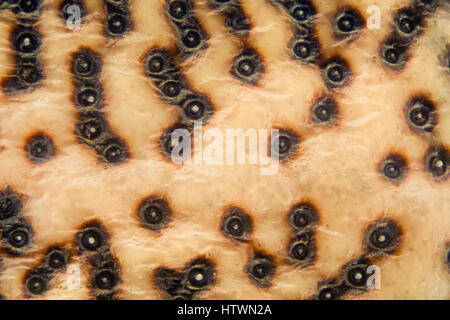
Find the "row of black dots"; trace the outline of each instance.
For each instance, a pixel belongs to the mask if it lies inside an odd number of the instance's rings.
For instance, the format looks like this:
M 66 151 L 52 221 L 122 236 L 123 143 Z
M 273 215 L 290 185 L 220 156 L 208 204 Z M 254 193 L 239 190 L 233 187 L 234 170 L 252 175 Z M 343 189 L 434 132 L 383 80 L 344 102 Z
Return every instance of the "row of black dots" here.
M 89 49 L 84 49 L 76 52 L 73 56 L 71 69 L 74 77 L 75 87 L 73 98 L 74 102 L 80 113 L 78 121 L 76 125 L 76 134 L 80 142 L 94 149 L 102 162 L 110 164 L 119 164 L 125 161 L 129 158 L 128 148 L 122 140 L 110 130 L 107 122 L 101 110 L 104 103 L 103 89 L 100 83 L 99 78 L 101 72 L 102 62 L 99 56 Z
M 287 248 L 287 258 L 288 262 L 296 266 L 302 267 L 306 267 L 313 264 L 316 256 L 316 248 L 314 236 L 314 232 L 319 220 L 316 208 L 311 203 L 303 202 L 294 206 L 290 211 L 288 215 L 288 222 L 294 234 L 294 238 L 290 242 Z
M 102 224 L 96 221 L 92 221 L 87 223 L 86 223 L 76 235 L 76 247 L 80 253 L 86 255 L 92 264 L 91 273 L 89 283 L 91 293 L 97 300 L 104 299 L 114 299 L 120 279 L 120 272 L 118 263 L 110 251 L 109 240 L 109 234 Z
M 53 246 L 49 249 L 48 249 L 42 263 L 38 266 L 28 271 L 25 277 L 24 286 L 24 290 L 26 298 L 32 298 L 39 297 L 46 293 L 50 288 L 50 282 L 58 272 L 63 271 L 69 262 L 69 254 L 65 248 L 58 246 Z
M 173 57 L 165 49 L 152 49 L 146 55 L 144 62 L 144 66 L 146 75 L 151 78 L 158 91 L 158 93 L 162 100 L 181 109 L 182 113 L 178 123 L 165 131 L 160 138 L 160 144 L 163 154 L 170 159 L 173 149 L 179 141 L 172 140 L 172 132 L 176 129 L 185 129 L 191 131 L 196 121 L 200 121 L 204 125 L 212 115 L 214 111 L 211 103 L 207 97 L 195 91 L 190 87 L 182 74 L 175 64 Z
M 214 10 L 218 10 L 226 19 L 225 24 L 229 32 L 234 35 L 240 37 L 244 37 L 248 35 L 251 26 L 249 20 L 244 12 L 241 7 L 240 0 L 208 0 L 210 5 Z
M 177 45 L 181 55 L 186 58 L 199 52 L 207 48 L 208 36 L 199 23 L 193 13 L 194 9 L 191 0 L 166 0 L 166 13 L 175 32 L 177 40 Z
M 211 289 L 211 287 L 215 284 L 216 274 L 216 269 L 214 264 L 211 260 L 204 257 L 196 257 L 187 263 L 183 269 L 179 271 L 163 266 L 157 268 L 153 275 L 154 284 L 162 291 L 165 298 L 172 300 L 190 300 L 196 297 L 200 292 Z
M 253 222 L 249 214 L 239 207 L 234 206 L 230 206 L 225 212 L 221 219 L 220 228 L 221 231 L 224 236 L 236 243 L 246 243 L 250 241 L 253 230 Z M 275 272 L 275 263 L 273 257 L 259 250 L 253 250 L 253 252 L 247 263 L 245 272 L 246 272 L 252 284 L 262 288 L 270 286 Z
M 287 0 L 270 0 L 272 4 L 276 5 L 286 11 L 293 26 L 294 32 L 294 36 L 291 40 L 288 45 L 292 58 L 305 64 L 315 63 L 320 55 L 320 45 L 313 33 L 314 23 L 316 12 L 314 5 L 308 0 L 297 0 L 293 1 Z
M 116 39 L 122 37 L 131 31 L 133 26 L 132 23 L 128 0 L 104 0 L 105 16 L 104 33 L 107 38 Z
M 260 54 L 247 43 L 247 39 L 251 26 L 248 18 L 242 8 L 239 0 L 209 0 L 210 7 L 219 12 L 226 17 L 225 23 L 229 32 L 242 40 L 243 44 L 241 49 L 237 56 L 233 60 L 231 71 L 231 75 L 242 82 L 252 85 L 257 85 L 264 72 L 263 61 Z
M 19 256 L 25 253 L 31 246 L 33 242 L 33 231 L 31 226 L 22 214 L 23 203 L 19 196 L 9 187 L 8 187 L 0 191 L 0 228 L 2 232 L 1 243 L 2 241 L 2 246 L 10 255 Z
M 11 34 L 10 39 L 11 44 L 16 56 L 16 64 L 14 74 L 3 82 L 2 87 L 6 95 L 14 95 L 27 90 L 39 87 L 44 77 L 43 73 L 43 69 L 38 57 L 41 45 L 42 36 L 34 27 L 39 17 L 42 0 L 22 0 L 20 1 L 7 1 L 2 4 L 3 8 L 11 9 L 16 15 L 18 22 Z
M 346 263 L 341 269 L 339 276 L 321 281 L 318 285 L 318 289 L 315 297 L 320 300 L 331 300 L 338 299 L 348 294 L 360 294 L 368 290 L 368 278 L 371 273 L 369 268 L 377 258 L 384 257 L 393 253 L 397 250 L 402 240 L 402 230 L 394 220 L 389 218 L 385 218 L 376 221 L 368 226 L 364 235 L 364 243 L 365 251 L 363 255 Z
M 439 0 L 420 0 L 422 1 L 417 1 L 412 5 L 400 9 L 395 13 L 394 20 L 394 29 L 385 42 L 381 44 L 380 55 L 385 65 L 391 70 L 398 71 L 403 69 L 408 59 L 408 50 L 412 44 L 423 31 L 424 19 L 427 15 L 436 10 Z

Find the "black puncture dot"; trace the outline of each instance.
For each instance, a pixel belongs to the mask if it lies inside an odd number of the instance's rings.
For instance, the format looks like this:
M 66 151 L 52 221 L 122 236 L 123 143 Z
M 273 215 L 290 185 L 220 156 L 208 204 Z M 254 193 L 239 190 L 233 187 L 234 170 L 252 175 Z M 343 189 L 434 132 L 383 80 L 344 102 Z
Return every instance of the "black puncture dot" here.
M 292 239 L 287 248 L 287 256 L 288 262 L 299 267 L 306 267 L 312 265 L 314 261 L 316 255 L 316 251 L 313 234 L 310 230 L 299 234 L 293 239 Z
M 93 284 L 96 289 L 105 290 L 109 291 L 110 290 L 114 289 L 114 288 L 118 283 L 118 275 L 113 270 L 107 269 L 103 269 L 96 271 L 94 277 Z
M 395 16 L 394 21 L 397 33 L 401 36 L 408 37 L 413 37 L 417 35 L 419 31 L 420 27 L 421 19 L 420 14 L 411 8 L 403 8 L 398 11 Z
M 197 258 L 188 263 L 184 270 L 185 278 L 185 285 L 187 290 L 193 291 L 197 291 L 206 289 L 215 283 L 215 269 L 214 265 L 210 260 L 203 258 Z
M 66 0 L 61 4 L 60 9 L 61 16 L 64 21 L 64 23 L 68 23 L 69 18 L 73 16 L 74 11 L 68 12 L 69 8 L 73 9 L 77 7 L 79 9 L 79 17 L 82 21 L 86 15 L 86 8 L 83 1 L 79 0 Z
M 233 34 L 237 36 L 245 36 L 248 32 L 250 28 L 250 23 L 247 17 L 240 7 L 235 6 L 231 6 L 226 12 L 226 25 L 229 31 Z
M 294 206 L 290 211 L 288 215 L 288 222 L 291 227 L 295 232 L 299 231 L 303 231 L 307 229 L 313 229 L 317 225 L 318 221 L 318 216 L 317 211 L 310 203 L 303 202 Z
M 39 296 L 45 293 L 49 288 L 49 283 L 52 278 L 50 274 L 46 269 L 42 268 L 37 268 L 29 271 L 25 279 L 24 283 L 24 287 L 25 295 L 30 298 L 35 296 Z
M 172 18 L 177 20 L 181 20 L 190 12 L 191 8 L 189 7 L 189 3 L 186 1 L 175 0 L 177 1 L 173 1 L 169 2 L 169 13 Z
M 249 260 L 247 266 L 247 272 L 251 281 L 260 287 L 267 287 L 270 285 L 275 272 L 275 264 L 272 258 L 269 256 L 260 252 L 256 252 Z
M 415 97 L 409 101 L 406 107 L 405 112 L 406 119 L 410 128 L 411 129 L 417 132 L 431 132 L 434 128 L 437 123 L 437 114 L 433 103 L 427 99 L 423 97 Z
M 334 28 L 335 36 L 339 39 L 344 39 L 349 37 L 353 37 L 360 33 L 361 30 L 364 26 L 364 21 L 362 17 L 359 12 L 353 9 L 349 8 L 344 8 L 339 10 L 335 16 L 334 21 Z
M 108 30 L 114 35 L 121 35 L 126 32 L 127 28 L 127 19 L 121 14 L 114 14 L 110 16 L 108 16 L 107 22 Z
M 171 214 L 171 210 L 167 201 L 162 198 L 154 196 L 150 196 L 143 200 L 139 206 L 138 211 L 138 217 L 143 227 L 154 231 L 158 231 L 167 226 L 170 220 Z
M 319 283 L 318 288 L 316 295 L 316 299 L 321 300 L 336 300 L 340 298 L 344 292 L 341 285 L 337 284 L 335 279 L 330 279 L 329 280 L 325 280 Z
M 83 109 L 88 108 L 92 108 L 94 107 L 98 109 L 102 109 L 102 104 L 101 104 L 103 96 L 102 93 L 102 89 L 100 85 L 96 84 L 84 83 L 84 85 L 79 87 L 75 93 L 76 97 L 75 102 L 77 106 Z
M 279 133 L 272 133 L 270 143 L 270 150 L 271 157 L 278 159 L 282 161 L 292 157 L 296 154 L 298 150 L 298 146 L 300 142 L 300 139 L 297 134 L 292 131 L 284 129 L 277 129 Z
M 76 237 L 76 241 L 77 247 L 80 252 L 95 253 L 105 253 L 108 249 L 108 239 L 109 237 L 106 231 L 101 225 L 94 223 L 89 224 L 82 228 L 82 230 L 77 233 Z
M 101 63 L 100 58 L 91 51 L 87 50 L 77 51 L 73 57 L 72 61 L 72 65 L 71 69 L 73 74 L 80 77 L 95 77 L 100 73 L 101 69 Z
M 197 47 L 201 44 L 202 37 L 198 31 L 194 29 L 188 29 L 183 32 L 183 34 L 181 38 L 182 43 L 188 48 L 193 49 Z
M 21 9 L 19 10 L 25 13 L 32 13 L 36 11 L 39 7 L 41 2 L 41 0 L 20 0 L 18 4 L 18 8 Z
M 2 240 L 3 246 L 10 254 L 16 255 L 20 255 L 24 253 L 27 248 L 31 245 L 32 237 L 32 231 L 30 226 L 25 222 L 21 223 L 17 223 L 10 226 L 3 230 L 2 236 Z
M 292 51 L 292 57 L 297 60 L 303 63 L 307 64 L 316 62 L 319 56 L 320 52 L 320 47 L 318 41 L 314 37 L 308 36 L 296 35 L 291 41 L 289 45 Z
M 356 289 L 367 289 L 367 284 L 368 274 L 367 270 L 370 264 L 370 263 L 365 257 L 360 257 L 349 262 L 345 264 L 342 270 L 342 277 L 345 284 L 348 287 Z
M 44 259 L 46 265 L 53 271 L 58 271 L 62 269 L 67 265 L 68 261 L 68 254 L 66 250 L 62 248 L 58 247 L 54 247 L 49 250 L 46 255 Z
M 316 11 L 312 4 L 309 0 L 301 0 L 296 3 L 292 3 L 288 8 L 289 13 L 291 18 L 297 25 L 311 27 L 314 21 Z
M 239 55 L 234 58 L 233 63 L 231 70 L 231 74 L 236 78 L 244 82 L 249 84 L 256 85 L 262 76 L 264 70 L 261 59 L 259 55 L 255 50 L 248 48 L 244 48 L 239 54 Z
M 162 75 L 166 75 L 167 71 L 172 69 L 175 70 L 175 64 L 173 59 L 171 55 L 166 50 L 162 49 L 150 49 L 146 55 L 144 61 L 145 70 L 148 76 L 153 78 L 160 79 Z
M 408 169 L 406 161 L 404 157 L 400 155 L 396 154 L 392 154 L 385 157 L 380 164 L 379 169 L 380 173 L 389 180 L 393 182 L 397 182 L 403 179 Z
M 104 135 L 108 132 L 108 126 L 106 121 L 100 112 L 87 112 L 82 114 L 80 119 L 76 125 L 76 132 L 77 136 L 81 141 L 91 145 L 95 144 L 97 141 L 101 140 Z
M 38 83 L 43 77 L 41 70 L 38 68 L 37 61 L 35 61 L 32 63 L 19 64 L 17 67 L 17 73 L 20 79 L 24 81 L 27 85 L 34 85 Z
M 369 252 L 379 255 L 390 254 L 394 252 L 398 247 L 402 239 L 402 234 L 400 229 L 394 220 L 387 218 L 375 222 L 370 225 L 366 230 L 364 239 L 365 245 Z
M 54 144 L 52 140 L 48 135 L 42 134 L 36 134 L 30 138 L 26 143 L 26 147 L 25 148 L 27 157 L 31 161 L 36 163 L 40 163 L 45 162 L 52 158 L 55 152 Z
M 322 66 L 322 77 L 328 87 L 332 89 L 337 88 L 341 88 L 346 86 L 350 80 L 352 74 L 349 67 L 346 62 L 342 59 L 338 57 L 334 57 L 325 62 Z
M 173 98 L 177 97 L 180 92 L 182 87 L 179 81 L 173 80 L 169 80 L 163 84 L 161 90 L 163 95 L 169 98 Z
M 154 274 L 154 280 L 158 288 L 164 292 L 168 297 L 173 299 L 178 296 L 182 288 L 182 275 L 179 273 L 171 269 L 163 267 L 159 267 Z
M 407 55 L 408 43 L 404 41 L 399 38 L 394 38 L 389 39 L 381 45 L 380 51 L 380 55 L 385 65 L 389 68 L 396 71 L 403 69 L 406 63 Z
M 41 44 L 41 37 L 39 33 L 35 30 L 31 28 L 28 28 L 20 26 L 14 30 L 12 34 L 11 41 L 13 44 L 15 50 L 20 54 L 31 54 L 36 52 L 40 48 Z
M 6 190 L 0 191 L 0 223 L 2 223 L 10 218 L 18 216 L 21 213 L 22 209 L 22 201 L 13 193 L 7 189 Z
M 319 98 L 315 101 L 312 107 L 311 112 L 311 117 L 313 122 L 320 125 L 324 127 L 332 125 L 336 123 L 338 118 L 338 108 L 336 103 L 332 97 L 327 96 Z
M 438 179 L 442 179 L 447 177 L 448 172 L 449 154 L 448 150 L 442 146 L 433 146 L 428 149 L 425 156 L 425 165 L 428 172 L 434 177 Z
M 129 156 L 129 153 L 127 147 L 121 139 L 117 137 L 113 137 L 106 140 L 101 143 L 98 148 L 101 153 L 100 159 L 104 162 L 110 164 L 120 164 L 127 160 Z
M 164 131 L 160 138 L 160 147 L 162 151 L 164 156 L 169 159 L 172 159 L 172 156 L 181 157 L 179 158 L 184 159 L 184 152 L 189 152 L 183 148 L 180 148 L 179 153 L 173 155 L 172 153 L 175 147 L 180 144 L 184 143 L 183 139 L 191 139 L 190 132 L 190 128 L 183 124 L 177 124 L 169 128 Z M 180 134 L 178 140 L 172 135 L 176 131 Z M 186 155 L 189 156 L 191 155 Z
M 246 241 L 250 240 L 250 236 L 252 231 L 252 223 L 250 218 L 248 214 L 238 208 L 232 208 L 228 209 L 222 218 L 221 225 L 221 230 L 224 235 L 229 238 L 234 240 L 241 241 Z

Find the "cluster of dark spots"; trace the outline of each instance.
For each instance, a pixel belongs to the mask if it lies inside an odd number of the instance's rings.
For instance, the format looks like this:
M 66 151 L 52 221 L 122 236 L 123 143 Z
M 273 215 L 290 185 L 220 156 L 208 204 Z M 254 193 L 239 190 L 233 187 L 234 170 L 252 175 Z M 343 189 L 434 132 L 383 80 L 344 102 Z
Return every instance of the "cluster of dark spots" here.
M 399 226 L 393 219 L 389 218 L 385 218 L 377 221 L 369 225 L 365 232 L 364 239 L 364 243 L 368 253 L 379 256 L 381 256 L 394 253 L 399 246 L 402 240 L 402 232 Z
M 104 33 L 107 38 L 113 39 L 117 39 L 122 37 L 126 34 L 131 31 L 132 27 L 131 12 L 130 12 L 128 0 L 104 0 L 105 16 L 104 29 Z
M 254 50 L 248 47 L 244 47 L 238 55 L 234 58 L 231 69 L 231 74 L 236 78 L 241 81 L 252 85 L 256 85 L 263 75 L 264 69 L 262 60 L 259 54 Z
M 190 0 L 166 0 L 166 9 L 167 15 L 175 32 L 177 39 L 177 43 L 180 54 L 184 57 L 188 57 L 203 50 L 207 47 L 208 36 L 207 35 L 195 17 L 193 11 L 193 7 Z
M 338 56 L 335 56 L 325 61 L 321 66 L 322 72 L 321 71 L 322 77 L 327 87 L 331 89 L 342 88 L 348 85 L 352 76 L 352 73 L 348 64 L 344 59 Z
M 288 47 L 290 54 L 293 59 L 305 64 L 309 64 L 316 63 L 320 55 L 320 45 L 313 33 L 316 10 L 311 2 L 307 0 L 271 0 L 272 3 L 284 9 L 289 16 L 291 22 L 294 30 L 294 36 L 289 42 Z
M 30 137 L 26 142 L 25 149 L 26 155 L 29 160 L 34 163 L 43 163 L 48 161 L 54 156 L 55 152 L 55 148 L 54 143 L 51 137 L 43 133 L 39 133 Z
M 437 115 L 436 108 L 433 102 L 426 98 L 427 97 L 418 96 L 412 98 L 407 104 L 405 110 L 405 115 L 408 125 L 410 129 L 419 133 L 428 132 L 432 132 L 435 127 L 437 123 Z
M 42 38 L 41 34 L 33 27 L 33 24 L 17 24 L 13 30 L 10 37 L 10 41 L 16 57 L 16 63 L 14 73 L 13 75 L 5 79 L 2 84 L 3 90 L 7 95 L 14 95 L 30 89 L 38 87 L 44 78 L 41 64 L 38 58 L 40 50 Z
M 70 21 L 71 17 L 78 18 L 80 19 L 80 24 L 83 22 L 85 17 L 87 13 L 86 7 L 83 1 L 81 0 L 65 0 L 61 3 L 60 8 L 60 15 L 65 25 Z
M 447 148 L 441 145 L 442 146 L 433 146 L 428 149 L 425 156 L 425 167 L 428 172 L 436 179 L 444 179 L 448 177 L 449 152 Z
M 188 262 L 181 272 L 165 267 L 161 267 L 157 268 L 154 274 L 154 281 L 156 285 L 164 294 L 167 299 L 178 300 L 189 300 L 194 298 L 199 292 L 210 289 L 215 284 L 216 272 L 214 263 L 208 259 L 203 257 L 199 257 Z
M 103 108 L 104 99 L 103 96 L 103 89 L 99 79 L 102 67 L 102 62 L 99 56 L 89 49 L 82 49 L 73 54 L 71 65 L 71 71 L 74 77 L 74 85 L 73 101 L 79 111 L 79 118 L 76 124 L 75 133 L 79 141 L 91 147 L 97 154 L 101 162 L 108 164 L 118 165 L 126 161 L 129 157 L 129 151 L 124 141 L 111 131 L 103 113 L 99 111 Z
M 346 263 L 341 269 L 337 277 L 325 280 L 320 282 L 316 293 L 316 299 L 321 300 L 337 300 L 348 294 L 360 294 L 368 290 L 368 282 L 371 272 L 369 268 L 372 264 L 370 260 L 365 256 L 361 256 Z
M 109 239 L 110 238 L 109 234 L 103 225 L 96 221 L 92 221 L 85 224 L 76 235 L 75 239 L 76 247 L 80 253 L 86 255 L 92 264 L 90 279 L 90 287 L 92 295 L 98 300 L 109 299 L 107 300 L 114 299 L 117 287 L 121 280 L 120 279 L 119 264 L 113 256 L 110 250 Z
M 382 43 L 380 50 L 380 55 L 385 65 L 392 70 L 399 71 L 404 68 L 409 57 L 408 54 L 408 50 L 413 43 L 421 33 L 425 17 L 432 7 L 436 6 L 431 4 L 438 1 L 423 0 L 425 1 L 416 1 L 415 6 L 406 7 L 399 9 L 395 14 L 393 21 L 394 26 L 393 30 L 385 42 Z
M 164 198 L 156 196 L 150 196 L 142 200 L 138 208 L 137 212 L 138 218 L 142 226 L 146 228 L 154 231 L 158 231 L 166 227 L 170 221 L 171 215 L 171 211 L 170 207 L 168 203 Z
M 317 99 L 313 104 L 311 110 L 311 118 L 314 123 L 319 125 L 323 127 L 327 127 L 336 124 L 339 116 L 337 103 L 335 101 L 331 96 L 324 96 Z
M 250 22 L 243 10 L 240 4 L 240 0 L 209 0 L 209 4 L 213 9 L 217 10 L 226 17 L 226 26 L 230 33 L 239 37 L 243 37 L 247 35 L 250 29 Z
M 23 216 L 22 211 L 23 206 L 22 201 L 16 193 L 9 187 L 0 191 L 0 229 L 2 233 L 1 239 L 2 247 L 10 254 L 16 256 L 21 255 L 30 248 L 33 242 L 33 231 L 31 226 Z
M 196 124 L 206 124 L 213 114 L 214 110 L 210 101 L 206 96 L 199 93 L 190 87 L 180 70 L 176 65 L 174 59 L 166 49 L 151 49 L 146 54 L 143 60 L 145 74 L 151 79 L 157 89 L 158 93 L 162 100 L 179 108 L 181 112 L 180 121 L 175 125 L 165 130 L 160 138 L 160 146 L 164 157 L 171 159 L 172 151 L 174 147 L 182 141 L 182 136 L 178 139 L 172 139 L 172 132 L 177 129 L 186 130 L 189 134 Z M 180 152 L 184 152 L 183 148 Z
M 230 207 L 222 217 L 221 222 L 220 229 L 224 236 L 233 240 L 241 242 L 245 242 L 250 240 L 251 232 L 252 234 L 253 225 L 252 221 L 249 215 L 244 211 L 239 208 L 235 207 Z
M 305 64 L 309 64 L 316 63 L 320 55 L 320 44 L 314 36 L 300 34 L 296 34 L 292 39 L 289 44 L 289 46 L 292 58 Z
M 277 132 L 272 133 L 270 140 L 270 153 L 271 157 L 277 159 L 281 161 L 285 161 L 292 158 L 297 154 L 299 147 L 300 139 L 298 135 L 293 131 L 286 129 L 277 129 L 276 128 Z
M 69 257 L 67 250 L 62 247 L 54 246 L 47 250 L 45 257 L 44 255 L 43 263 L 39 266 L 34 268 L 27 272 L 24 282 L 24 293 L 27 298 L 31 298 L 40 296 L 46 293 L 50 288 L 50 282 L 57 272 L 64 270 L 68 263 Z
M 344 7 L 337 12 L 334 18 L 333 23 L 334 34 L 337 39 L 342 40 L 348 38 L 353 38 L 357 36 L 365 26 L 365 22 L 362 16 L 357 10 L 350 7 Z
M 259 287 L 264 288 L 269 287 L 272 281 L 273 277 L 275 273 L 275 263 L 272 257 L 264 253 L 260 252 L 255 252 L 250 258 L 247 264 L 246 270 L 250 280 L 253 283 Z
M 310 202 L 300 202 L 292 207 L 288 214 L 288 223 L 294 234 L 293 238 L 289 243 L 287 247 L 287 261 L 292 264 L 299 267 L 306 267 L 313 264 L 316 256 L 316 248 L 314 236 L 314 232 L 319 220 L 316 208 Z
M 380 162 L 379 167 L 379 173 L 389 181 L 395 184 L 397 184 L 406 176 L 408 169 L 406 160 L 403 155 L 397 154 L 389 154 Z
M 307 0 L 271 0 L 272 3 L 279 6 L 285 10 L 288 14 L 291 22 L 294 24 L 295 28 L 305 30 L 309 33 L 312 31 L 313 26 L 316 15 L 316 10 L 311 1 Z
M 113 300 L 115 297 L 115 293 L 117 289 L 118 284 L 121 282 L 119 266 L 117 262 L 109 251 L 105 255 L 98 255 L 94 257 L 91 261 L 93 265 L 92 266 L 90 281 L 90 286 L 92 295 L 98 300 Z
M 182 74 L 175 64 L 173 57 L 165 49 L 152 49 L 146 55 L 144 59 L 144 67 L 147 76 L 151 78 L 156 87 L 161 98 L 166 102 L 176 106 L 182 110 L 181 123 L 189 127 L 193 127 L 195 121 L 200 121 L 205 124 L 213 113 L 213 109 L 211 103 L 207 97 L 197 92 L 190 87 Z

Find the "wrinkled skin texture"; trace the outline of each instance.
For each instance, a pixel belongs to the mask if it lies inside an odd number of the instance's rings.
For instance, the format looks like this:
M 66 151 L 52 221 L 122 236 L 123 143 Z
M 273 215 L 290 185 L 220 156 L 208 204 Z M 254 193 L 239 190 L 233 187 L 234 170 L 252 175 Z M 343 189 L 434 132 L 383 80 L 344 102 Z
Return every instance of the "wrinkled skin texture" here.
M 165 0 L 129 0 L 134 29 L 122 38 L 106 40 L 103 29 L 104 13 L 102 1 L 85 1 L 87 14 L 80 29 L 69 30 L 59 15 L 60 1 L 44 1 L 40 18 L 35 26 L 42 35 L 40 59 L 45 77 L 40 87 L 11 97 L 0 92 L 0 188 L 11 187 L 23 200 L 23 214 L 34 230 L 33 247 L 22 256 L 14 257 L 1 250 L 0 293 L 8 299 L 24 299 L 23 281 L 27 271 L 40 265 L 47 248 L 56 244 L 70 248 L 69 268 L 55 275 L 43 299 L 92 299 L 89 286 L 91 263 L 75 251 L 75 236 L 83 224 L 94 219 L 100 221 L 109 233 L 110 250 L 120 267 L 120 280 L 115 297 L 119 299 L 161 299 L 165 297 L 153 281 L 153 273 L 161 265 L 179 271 L 195 257 L 203 256 L 214 262 L 216 270 L 215 284 L 195 297 L 202 299 L 309 299 L 315 295 L 319 281 L 336 276 L 343 265 L 364 253 L 364 231 L 373 221 L 386 217 L 395 219 L 403 231 L 402 243 L 393 254 L 375 260 L 381 271 L 381 288 L 345 298 L 352 299 L 450 299 L 450 275 L 444 261 L 446 244 L 450 239 L 450 180 L 437 181 L 424 169 L 424 154 L 434 142 L 450 147 L 450 71 L 440 59 L 450 50 L 449 3 L 441 0 L 441 7 L 426 20 L 422 33 L 410 47 L 410 58 L 402 71 L 396 72 L 385 67 L 379 56 L 380 45 L 392 31 L 395 12 L 411 2 L 403 0 L 388 1 L 380 0 L 346 1 L 359 10 L 364 19 L 368 20 L 367 6 L 378 5 L 381 10 L 381 29 L 364 28 L 356 38 L 339 41 L 333 36 L 332 19 L 341 6 L 339 1 L 313 0 L 317 13 L 314 32 L 320 43 L 323 56 L 327 58 L 339 55 L 347 60 L 353 76 L 348 85 L 334 91 L 326 88 L 318 65 L 304 65 L 292 59 L 287 45 L 293 36 L 292 25 L 284 11 L 264 0 L 242 0 L 242 8 L 252 25 L 246 42 L 262 56 L 265 72 L 256 87 L 234 79 L 229 70 L 242 45 L 241 40 L 227 31 L 224 16 L 210 8 L 206 0 L 193 1 L 197 19 L 209 36 L 208 47 L 198 54 L 177 61 L 191 87 L 209 97 L 216 111 L 204 128 L 290 128 L 301 136 L 298 154 L 281 165 L 276 175 L 262 176 L 258 165 L 175 165 L 164 158 L 159 147 L 159 138 L 164 130 L 177 122 L 180 110 L 161 100 L 150 80 L 146 77 L 142 61 L 148 50 L 159 46 L 176 54 L 176 37 L 164 11 Z M 103 87 L 105 116 L 111 129 L 126 142 L 130 153 L 129 161 L 113 166 L 100 162 L 92 150 L 79 142 L 74 134 L 78 112 L 72 100 L 74 86 L 70 66 L 72 53 L 87 46 L 103 59 L 100 81 Z M 293 236 L 287 220 L 289 210 L 299 201 L 309 201 L 317 208 L 319 219 L 315 232 L 316 259 L 308 268 L 298 268 L 286 262 L 286 248 Z M 404 116 L 404 107 L 414 94 L 428 95 L 436 105 L 439 120 L 432 134 L 421 135 L 409 129 Z M 164 196 L 173 211 L 167 227 L 157 232 L 142 227 L 136 214 L 140 202 L 149 195 Z M 239 206 L 252 217 L 253 227 L 250 242 L 236 243 L 223 236 L 220 229 L 221 217 L 230 205 Z M 11 11 L 3 9 L 0 13 L 0 76 L 3 80 L 13 73 L 15 61 L 9 38 L 16 19 Z M 271 254 L 276 265 L 271 285 L 263 288 L 254 285 L 246 273 L 247 261 L 256 250 Z M 331 91 L 339 107 L 339 122 L 325 129 L 311 122 L 310 111 L 314 101 Z M 25 154 L 25 141 L 36 132 L 44 132 L 53 138 L 55 156 L 44 164 L 30 163 Z M 400 184 L 394 185 L 379 175 L 379 163 L 390 152 L 404 154 L 410 169 Z M 80 287 L 68 288 L 67 280 L 73 277 L 70 267 L 81 269 Z

